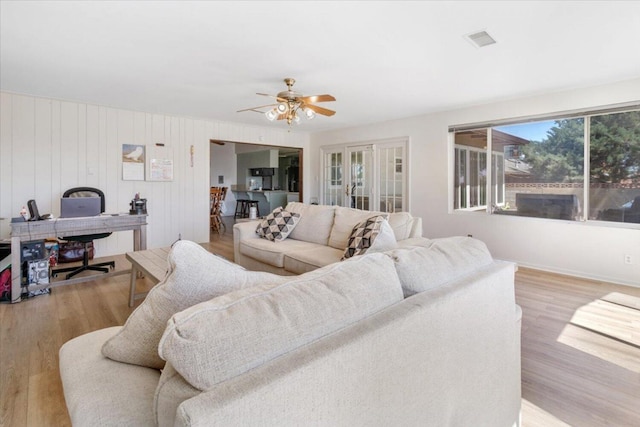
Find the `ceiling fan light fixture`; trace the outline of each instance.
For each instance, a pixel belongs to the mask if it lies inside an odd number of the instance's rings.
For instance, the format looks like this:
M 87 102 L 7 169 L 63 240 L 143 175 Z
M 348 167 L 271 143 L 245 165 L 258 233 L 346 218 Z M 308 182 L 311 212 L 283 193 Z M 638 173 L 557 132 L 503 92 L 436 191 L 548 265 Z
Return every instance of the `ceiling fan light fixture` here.
M 309 108 L 304 108 L 303 110 L 307 119 L 310 120 L 314 119 L 316 116 L 316 112 Z
M 273 121 L 279 116 L 277 108 L 275 108 L 270 110 L 265 113 L 265 117 L 270 121 Z
M 279 103 L 275 109 L 276 109 L 278 114 L 285 114 L 289 109 L 288 105 L 285 103 Z
M 298 115 L 294 113 L 293 120 L 293 121 L 296 125 L 300 124 L 300 117 Z

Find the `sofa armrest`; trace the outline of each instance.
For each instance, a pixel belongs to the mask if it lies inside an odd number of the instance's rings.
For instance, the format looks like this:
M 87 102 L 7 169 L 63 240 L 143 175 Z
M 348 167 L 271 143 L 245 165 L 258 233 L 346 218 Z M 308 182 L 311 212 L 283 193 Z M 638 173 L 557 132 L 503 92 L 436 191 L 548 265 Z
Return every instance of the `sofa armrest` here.
M 422 237 L 423 230 L 422 229 L 422 218 L 420 217 L 414 217 L 414 219 L 410 235 L 409 237 L 411 238 L 416 237 Z
M 260 220 L 256 220 L 254 221 L 245 221 L 237 223 L 233 226 L 234 250 L 234 255 L 236 260 L 239 259 L 239 246 L 241 241 L 245 241 L 251 239 L 258 239 L 260 238 L 255 231 Z

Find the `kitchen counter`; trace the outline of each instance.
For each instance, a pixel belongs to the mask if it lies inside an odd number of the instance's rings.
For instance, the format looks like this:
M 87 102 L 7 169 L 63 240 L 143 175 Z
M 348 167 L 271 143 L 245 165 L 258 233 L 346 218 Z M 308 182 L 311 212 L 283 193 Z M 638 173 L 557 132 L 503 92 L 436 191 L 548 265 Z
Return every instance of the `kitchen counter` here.
M 285 207 L 287 203 L 287 192 L 283 190 L 250 190 L 237 188 L 230 190 L 233 192 L 235 199 L 246 199 L 258 201 L 259 216 L 264 216 L 268 214 L 278 207 Z
M 281 192 L 286 193 L 286 191 L 282 190 L 234 190 L 237 191 L 242 191 L 248 193 L 277 193 Z

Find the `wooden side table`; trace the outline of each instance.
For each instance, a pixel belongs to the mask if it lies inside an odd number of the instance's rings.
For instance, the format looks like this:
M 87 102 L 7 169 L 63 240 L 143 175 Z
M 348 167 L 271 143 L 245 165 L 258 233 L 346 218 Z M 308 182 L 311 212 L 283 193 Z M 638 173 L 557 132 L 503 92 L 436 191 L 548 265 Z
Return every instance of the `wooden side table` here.
M 135 294 L 136 279 L 143 274 L 155 284 L 164 278 L 168 268 L 167 259 L 170 247 L 163 248 L 130 252 L 126 253 L 126 259 L 130 261 L 132 265 L 131 274 L 129 296 L 129 307 L 133 307 L 135 300 L 143 298 L 149 293 L 147 292 Z

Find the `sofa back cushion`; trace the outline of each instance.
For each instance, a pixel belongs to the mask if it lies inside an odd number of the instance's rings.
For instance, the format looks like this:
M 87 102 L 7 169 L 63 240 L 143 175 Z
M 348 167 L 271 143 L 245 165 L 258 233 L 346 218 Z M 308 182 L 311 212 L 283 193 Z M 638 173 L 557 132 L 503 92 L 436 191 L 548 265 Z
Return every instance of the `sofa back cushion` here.
M 330 265 L 294 278 L 280 285 L 265 286 L 233 292 L 192 307 L 173 316 L 167 326 L 159 346 L 160 355 L 166 360 L 193 386 L 204 391 L 219 383 L 263 364 L 277 357 L 343 328 L 402 300 L 402 291 L 391 257 L 382 253 L 374 253 Z
M 186 381 L 171 365 L 171 363 L 166 363 L 162 371 L 155 391 L 153 403 L 153 411 L 155 418 L 155 425 L 159 427 L 174 427 L 178 408 L 183 401 L 188 400 L 200 394 L 202 392 L 195 388 Z
M 168 273 L 164 280 L 151 289 L 145 300 L 128 318 L 123 328 L 103 345 L 102 352 L 105 357 L 118 361 L 157 369 L 161 369 L 165 363 L 158 355 L 158 344 L 168 321 L 172 315 L 193 305 L 234 290 L 251 287 L 259 283 L 274 284 L 283 283 L 287 278 L 269 273 L 247 271 L 242 267 L 210 253 L 196 243 L 183 240 L 175 243 L 168 256 Z
M 394 232 L 397 241 L 399 241 L 414 237 L 420 237 L 422 233 L 421 227 L 415 227 L 420 222 L 420 218 L 416 218 L 407 212 L 398 212 L 396 213 L 391 213 L 388 218 L 389 223 Z
M 369 211 L 337 206 L 335 209 L 335 217 L 329 238 L 328 245 L 334 248 L 343 250 L 347 247 L 350 236 L 355 226 L 369 218 L 380 215 L 387 219 L 388 214 L 380 212 Z
M 299 214 L 300 218 L 298 223 L 289 236 L 291 238 L 327 246 L 334 220 L 334 213 L 335 207 L 326 205 L 311 205 L 298 202 L 289 202 L 286 207 L 286 211 Z
M 434 288 L 469 274 L 493 262 L 492 257 L 484 242 L 473 238 L 458 236 L 431 240 L 424 239 L 420 241 L 421 246 L 398 249 L 387 252 L 394 259 L 397 273 L 400 279 L 405 297 Z

